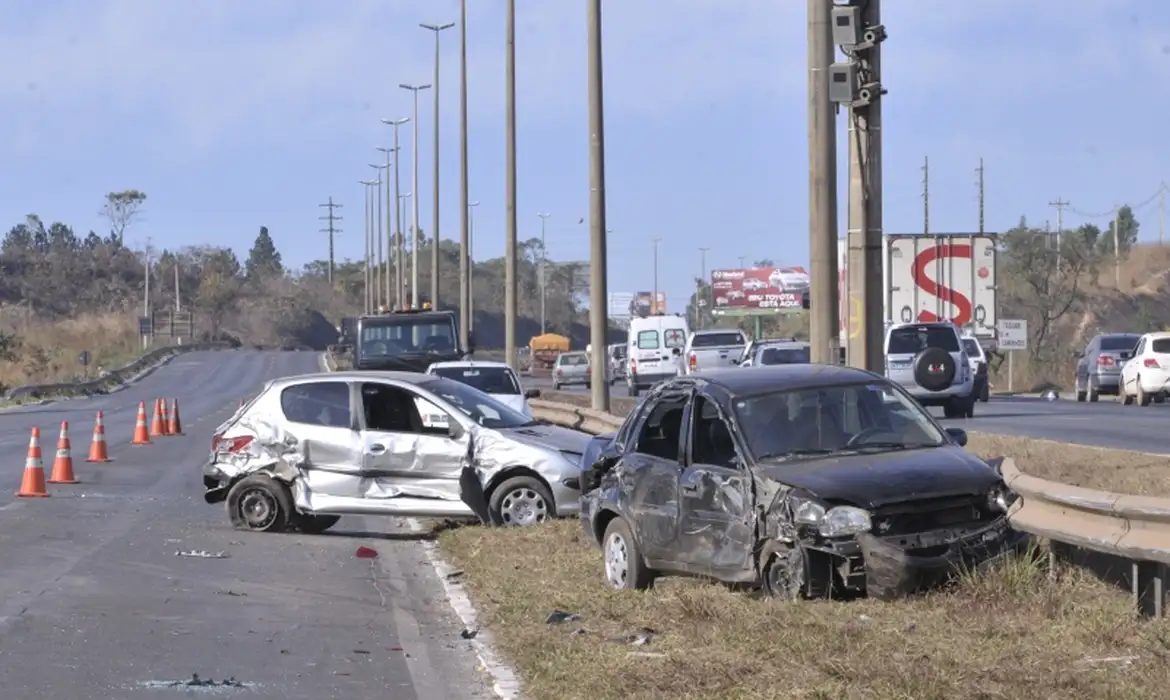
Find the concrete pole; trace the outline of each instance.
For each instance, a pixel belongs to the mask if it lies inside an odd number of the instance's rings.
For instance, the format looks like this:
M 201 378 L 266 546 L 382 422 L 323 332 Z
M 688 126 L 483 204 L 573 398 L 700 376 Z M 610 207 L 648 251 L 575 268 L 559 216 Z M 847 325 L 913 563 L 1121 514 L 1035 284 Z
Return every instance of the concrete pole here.
M 371 278 L 370 259 L 371 255 L 370 234 L 370 188 L 367 181 L 360 181 L 363 186 L 364 200 L 364 239 L 365 243 L 364 266 L 364 313 L 369 314 L 371 310 Z
M 433 121 L 433 223 L 431 261 L 431 302 L 433 308 L 439 308 L 440 302 L 439 266 L 440 256 L 439 244 L 440 240 L 440 128 L 440 94 L 439 90 L 440 70 L 440 35 L 441 31 L 454 27 L 453 22 L 442 25 L 419 24 L 423 28 L 431 31 L 435 34 L 433 92 Z
M 610 404 L 610 384 L 606 380 L 608 363 L 606 350 L 608 341 L 607 237 L 605 187 L 605 163 L 601 0 L 587 0 L 588 72 L 588 101 L 590 145 L 590 234 L 591 247 L 590 268 L 590 343 L 594 350 L 590 358 L 592 373 L 595 380 L 591 382 L 592 409 L 609 412 Z
M 386 206 L 385 213 L 385 241 L 386 251 L 384 283 L 385 304 L 389 309 L 398 302 L 391 294 L 392 280 L 390 269 L 392 264 L 397 266 L 396 252 L 393 231 L 393 212 L 397 211 L 397 199 L 393 197 L 391 186 L 391 154 L 398 158 L 393 148 L 378 147 L 377 150 L 385 154 L 386 160 L 384 166 L 384 194 Z M 379 249 L 383 244 L 380 237 Z
M 374 259 L 374 308 L 377 309 L 383 305 L 382 290 L 382 267 L 384 260 L 383 240 L 384 232 L 382 226 L 382 172 L 383 168 L 388 169 L 388 165 L 376 164 L 369 164 L 379 176 L 375 179 L 376 199 L 377 203 L 374 218 L 374 224 L 372 228 L 373 242 L 371 248 Z
M 877 95 L 869 105 L 849 109 L 849 195 L 848 290 L 850 327 L 847 348 L 849 364 L 876 372 L 884 372 L 884 323 L 886 303 L 883 276 L 883 256 L 881 124 L 881 96 Z M 858 52 L 859 73 L 864 77 L 862 82 L 880 82 L 880 41 L 873 46 Z M 862 27 L 880 26 L 880 0 L 869 0 L 863 8 Z M 855 310 L 859 311 L 859 328 L 851 327 Z
M 409 90 L 413 93 L 413 106 L 412 127 L 413 137 L 412 160 L 412 208 L 412 215 L 411 276 L 411 308 L 420 308 L 418 257 L 419 237 L 419 222 L 418 171 L 419 165 L 418 138 L 419 134 L 418 111 L 418 94 L 420 90 L 430 89 L 431 85 L 411 85 L 401 84 L 401 88 Z
M 552 215 L 549 213 L 538 213 L 537 215 L 541 220 L 541 257 L 538 268 L 539 280 L 540 306 L 540 326 L 542 335 L 547 332 L 546 315 L 547 285 L 547 276 L 546 269 L 547 259 L 546 236 L 546 219 Z
M 834 58 L 831 23 L 832 0 L 807 0 L 809 92 L 809 219 L 811 277 L 810 346 L 811 361 L 815 363 L 836 364 L 839 327 L 837 256 L 836 130 L 834 105 L 829 101 L 828 69 Z
M 505 344 L 506 360 L 513 368 L 517 369 L 516 341 L 518 309 L 517 251 L 518 247 L 517 216 L 516 94 L 515 35 L 515 0 L 506 0 L 506 57 L 505 66 L 506 98 L 505 113 L 506 127 L 506 175 L 505 179 L 506 197 L 505 233 L 506 237 L 505 264 Z
M 461 74 L 460 97 L 460 168 L 461 210 L 460 233 L 460 336 L 461 347 L 466 351 L 469 346 L 473 320 L 471 294 L 470 208 L 469 195 L 469 160 L 467 74 L 467 21 L 466 0 L 460 0 L 460 52 Z

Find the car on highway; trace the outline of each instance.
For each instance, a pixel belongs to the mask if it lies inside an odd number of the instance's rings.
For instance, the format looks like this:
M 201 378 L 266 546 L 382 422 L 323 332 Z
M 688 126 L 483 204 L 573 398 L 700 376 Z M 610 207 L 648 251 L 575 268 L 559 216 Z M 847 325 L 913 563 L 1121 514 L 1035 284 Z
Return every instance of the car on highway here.
M 1122 368 L 1130 357 L 1141 335 L 1136 333 L 1102 333 L 1091 339 L 1083 349 L 1074 355 L 1077 360 L 1074 383 L 1076 400 L 1082 402 L 1086 400 L 1096 403 L 1100 395 L 1119 395 L 1120 380 Z
M 683 373 L 683 352 L 689 333 L 689 326 L 686 318 L 678 315 L 658 314 L 649 317 L 632 319 L 629 324 L 627 345 L 629 362 L 626 380 L 629 395 L 636 397 L 640 391 L 650 388 L 657 382 Z
M 581 385 L 590 388 L 592 383 L 592 369 L 588 353 L 580 351 L 563 352 L 557 356 L 552 372 L 553 390 L 557 391 L 566 386 Z
M 1170 390 L 1170 332 L 1153 332 L 1141 336 L 1135 346 L 1130 359 L 1126 362 L 1121 371 L 1120 392 L 1125 405 L 1136 403 L 1141 406 L 1148 406 L 1151 402 L 1164 403 Z
M 215 430 L 203 475 L 206 503 L 226 503 L 229 519 L 236 528 L 257 531 L 279 531 L 293 528 L 309 533 L 328 530 L 344 515 L 473 518 L 496 525 L 529 525 L 579 512 L 580 458 L 590 438 L 586 433 L 535 421 L 480 390 L 458 381 L 422 373 L 353 371 L 302 375 L 269 381 L 261 392 Z M 441 420 L 423 420 L 427 414 L 441 416 Z
M 474 337 L 469 338 L 469 348 L 460 348 L 456 313 L 448 310 L 432 310 L 426 304 L 421 308 L 369 314 L 356 318 L 356 344 L 354 350 L 354 368 L 364 370 L 411 371 L 422 373 L 434 362 L 459 360 L 474 352 Z
M 974 376 L 974 391 L 978 401 L 985 402 L 989 401 L 989 368 L 987 355 L 977 337 L 964 335 L 961 339 L 963 348 L 967 355 L 969 364 Z
M 744 350 L 743 357 L 739 364 L 742 367 L 787 364 L 806 364 L 811 362 L 811 353 L 809 344 L 803 341 L 799 341 L 794 338 L 787 339 L 767 339 L 753 342 Z
M 580 520 L 587 538 L 602 549 L 605 581 L 614 588 L 646 589 L 661 574 L 688 575 L 761 587 L 775 598 L 827 597 L 839 592 L 863 592 L 880 598 L 902 595 L 937 584 L 965 566 L 977 566 L 1027 545 L 1027 536 L 1012 529 L 1005 515 L 1015 499 L 998 470 L 999 462 L 986 462 L 965 451 L 966 432 L 942 426 L 901 387 L 879 375 L 855 368 L 810 363 L 714 371 L 663 382 L 647 395 L 616 432 L 592 439 L 585 449 Z
M 962 344 L 957 326 L 947 322 L 925 322 L 921 323 L 890 323 L 885 332 L 886 377 L 901 386 L 923 406 L 942 406 L 946 418 L 973 417 L 976 400 L 974 373 Z
M 538 398 L 541 394 L 539 389 L 524 389 L 522 381 L 515 371 L 505 362 L 489 361 L 463 360 L 434 363 L 428 367 L 427 374 L 443 377 L 464 383 L 490 395 L 511 408 L 532 419 L 532 413 L 528 402 L 528 398 Z
M 747 342 L 746 336 L 740 329 L 709 329 L 693 331 L 688 337 L 683 353 L 686 359 L 683 373 L 691 373 L 695 371 L 738 365 Z

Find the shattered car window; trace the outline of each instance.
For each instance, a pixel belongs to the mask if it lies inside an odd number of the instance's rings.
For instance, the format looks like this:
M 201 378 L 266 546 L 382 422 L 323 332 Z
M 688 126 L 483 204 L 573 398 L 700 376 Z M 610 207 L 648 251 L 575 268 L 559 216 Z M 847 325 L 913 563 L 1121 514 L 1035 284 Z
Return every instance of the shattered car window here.
M 281 391 L 281 407 L 286 419 L 292 422 L 326 427 L 351 428 L 349 385 L 343 382 L 315 382 L 291 386 Z
M 499 401 L 490 395 L 463 383 L 443 378 L 437 378 L 419 383 L 418 386 L 435 394 L 469 417 L 479 425 L 494 429 L 506 429 L 530 425 L 534 422 L 524 415 Z
M 886 381 L 774 392 L 736 400 L 734 406 L 741 434 L 756 459 L 792 459 L 860 450 L 887 451 L 942 446 L 948 440 L 928 414 L 903 391 Z
M 685 397 L 662 398 L 651 410 L 639 433 L 635 447 L 635 452 L 669 460 L 677 460 L 679 455 L 680 437 L 682 430 L 682 418 L 686 401 Z
M 499 367 L 454 366 L 450 367 L 436 367 L 431 371 L 435 375 L 458 381 L 490 394 L 496 394 L 517 395 L 521 393 L 514 372 L 508 367 Z

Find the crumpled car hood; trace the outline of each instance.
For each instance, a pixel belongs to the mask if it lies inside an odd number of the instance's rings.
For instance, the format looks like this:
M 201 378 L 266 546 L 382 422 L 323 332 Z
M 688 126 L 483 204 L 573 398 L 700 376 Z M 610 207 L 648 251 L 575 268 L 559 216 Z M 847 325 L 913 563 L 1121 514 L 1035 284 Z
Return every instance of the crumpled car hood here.
M 579 454 L 583 453 L 592 436 L 585 433 L 559 426 L 537 424 L 529 426 L 496 431 L 501 435 L 529 445 Z

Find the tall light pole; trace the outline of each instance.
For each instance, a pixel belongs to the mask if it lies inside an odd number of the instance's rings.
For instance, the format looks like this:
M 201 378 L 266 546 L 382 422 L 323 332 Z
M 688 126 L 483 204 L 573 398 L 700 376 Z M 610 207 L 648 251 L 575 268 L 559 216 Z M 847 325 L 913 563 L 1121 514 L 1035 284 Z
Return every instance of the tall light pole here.
M 546 334 L 546 264 L 547 260 L 546 239 L 546 220 L 552 215 L 549 213 L 538 213 L 537 215 L 541 221 L 541 257 L 538 271 L 539 275 L 540 307 L 541 334 Z
M 472 271 L 471 244 L 471 207 L 476 205 L 469 202 L 469 186 L 467 64 L 467 23 L 466 0 L 460 0 L 460 62 L 461 66 L 460 79 L 460 125 L 461 137 L 460 152 L 461 184 L 460 263 L 460 311 L 461 345 L 465 350 L 469 348 L 470 334 L 473 326 L 471 282 Z
M 592 347 L 597 348 L 591 358 L 593 377 L 607 377 L 607 354 L 604 350 L 608 343 L 607 232 L 606 221 L 604 119 L 601 0 L 588 0 L 587 8 L 588 74 L 588 104 L 590 147 L 590 238 L 591 244 L 590 269 L 590 338 Z M 592 384 L 592 408 L 608 412 L 610 405 L 609 382 L 595 380 Z
M 420 307 L 418 272 L 418 237 L 419 223 L 418 196 L 413 196 L 412 201 L 412 225 L 411 276 L 411 308 L 416 308 Z M 418 193 L 418 169 L 419 165 L 418 152 L 418 91 L 429 89 L 431 85 L 417 85 L 399 84 L 402 89 L 410 90 L 413 94 L 413 113 L 412 122 L 413 130 L 412 167 L 412 193 Z
M 399 165 L 401 161 L 399 141 L 399 127 L 410 121 L 410 118 L 403 118 L 396 120 L 382 118 L 383 123 L 394 127 L 393 151 L 395 152 L 394 167 L 394 189 L 395 215 L 395 242 L 394 246 L 395 256 L 395 302 L 400 309 L 404 306 L 404 296 L 403 289 L 405 282 L 404 267 L 405 263 L 402 215 L 399 205 L 401 201 L 401 196 L 399 192 Z
M 652 313 L 657 313 L 663 311 L 659 306 L 658 265 L 658 251 L 659 243 L 664 239 L 660 238 L 653 238 L 653 294 L 651 302 L 651 309 Z
M 385 154 L 386 162 L 382 167 L 385 171 L 385 176 L 383 176 L 385 209 L 385 232 L 384 237 L 380 237 L 379 248 L 385 242 L 386 249 L 384 286 L 385 304 L 389 307 L 397 302 L 391 294 L 391 260 L 396 267 L 397 263 L 395 255 L 396 251 L 393 239 L 392 212 L 397 210 L 397 200 L 392 197 L 390 171 L 393 148 L 377 147 L 376 150 Z
M 466 209 L 467 213 L 467 256 L 468 270 L 466 278 L 467 294 L 467 301 L 466 305 L 468 320 L 466 325 L 469 331 L 474 329 L 473 296 L 473 272 L 474 268 L 473 245 L 474 222 L 473 213 L 474 208 L 480 205 L 480 201 L 468 202 Z
M 383 248 L 382 206 L 383 202 L 382 189 L 383 180 L 381 174 L 383 169 L 388 169 L 389 165 L 375 164 L 369 164 L 378 175 L 376 179 L 376 198 L 377 206 L 375 220 L 375 224 L 372 229 L 376 243 L 371 246 L 372 250 L 376 250 L 374 285 L 375 308 L 383 307 L 382 288 L 382 267 L 385 260 L 385 252 Z M 386 202 L 387 210 L 389 212 L 389 202 Z M 387 298 L 384 302 L 388 305 L 389 301 Z M 387 267 L 386 273 L 388 277 L 389 271 Z
M 705 317 L 704 310 L 706 308 L 705 303 L 710 303 L 709 300 L 705 300 L 702 291 L 704 286 L 708 286 L 706 280 L 706 258 L 707 252 L 711 249 L 708 247 L 699 247 L 701 259 L 701 271 L 699 291 L 696 300 L 696 327 L 702 329 L 702 322 Z
M 358 182 L 363 185 L 365 206 L 364 210 L 365 228 L 365 314 L 371 313 L 373 305 L 371 277 L 372 277 L 371 261 L 372 253 L 372 209 L 371 186 L 374 181 L 362 180 Z
M 444 30 L 452 28 L 456 24 L 432 25 L 422 23 L 420 27 L 432 31 L 435 37 L 433 88 L 433 118 L 434 122 L 433 149 L 433 240 L 431 255 L 431 301 L 434 308 L 438 308 L 440 291 L 439 279 L 440 203 L 440 94 L 439 90 L 440 70 L 440 33 Z
M 402 298 L 405 299 L 407 295 L 406 258 L 406 231 L 400 231 L 399 250 L 400 248 L 400 259 L 403 264 L 403 273 L 401 281 L 402 288 L 400 292 Z M 405 218 L 405 210 L 407 203 L 412 197 L 412 192 L 407 192 L 399 195 L 399 212 L 400 218 Z M 415 245 L 413 244 L 413 236 L 411 246 Z
M 506 0 L 506 58 L 505 63 L 506 103 L 505 107 L 506 135 L 506 163 L 505 186 L 506 193 L 505 220 L 505 341 L 506 361 L 515 368 L 517 363 L 516 350 L 516 336 L 518 317 L 518 286 L 517 265 L 518 233 L 517 229 L 516 126 L 516 98 L 515 81 L 516 77 L 515 54 L 515 0 Z M 593 386 L 604 385 L 604 382 L 596 382 Z

